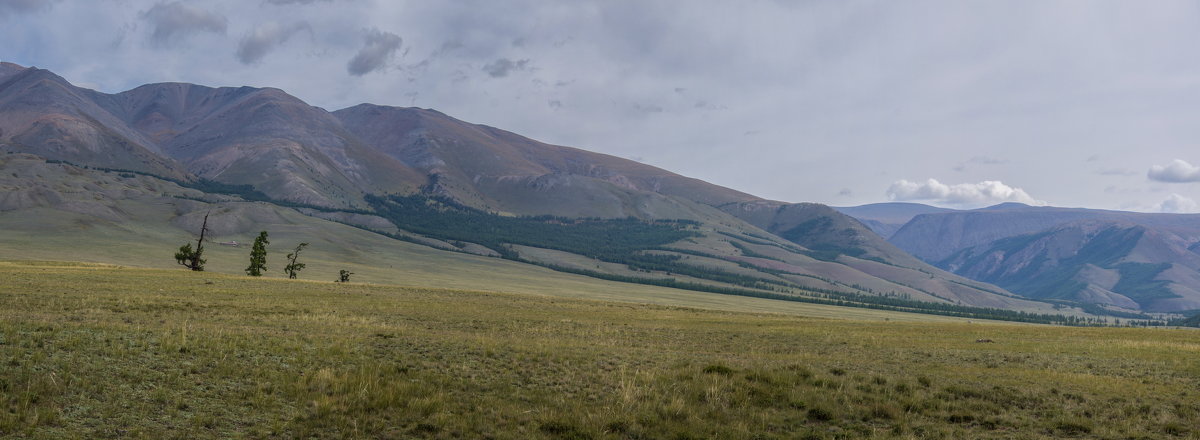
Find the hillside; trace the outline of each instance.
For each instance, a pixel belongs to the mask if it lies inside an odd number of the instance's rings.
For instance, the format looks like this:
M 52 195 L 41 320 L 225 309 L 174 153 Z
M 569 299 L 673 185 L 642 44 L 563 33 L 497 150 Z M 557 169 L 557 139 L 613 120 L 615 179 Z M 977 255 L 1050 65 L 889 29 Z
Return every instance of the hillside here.
M 1032 298 L 1059 299 L 1153 312 L 1173 312 L 1200 309 L 1200 255 L 1186 249 L 1161 232 L 1145 226 L 1105 222 L 1086 221 L 1062 226 L 1037 233 L 1006 238 L 981 246 L 965 249 L 942 261 L 938 265 L 961 275 L 998 285 Z
M 1194 251 L 1200 247 L 1200 215 L 1142 213 L 1073 208 L 1033 207 L 1012 202 L 987 208 L 965 211 L 926 212 L 915 215 L 888 240 L 896 246 L 941 268 L 974 280 L 995 284 L 1020 295 L 1035 299 L 1065 300 L 1131 310 L 1162 312 L 1185 312 L 1200 307 L 1199 255 Z M 847 212 L 869 219 L 885 216 L 874 206 L 861 209 L 848 208 Z
M 180 164 L 165 155 L 159 147 L 96 103 L 95 92 L 75 87 L 62 78 L 48 71 L 34 68 L 23 68 L 6 62 L 0 73 L 0 150 L 32 153 L 48 158 L 89 164 L 102 167 L 137 170 L 173 178 L 184 178 L 189 174 Z
M 1187 239 L 1191 237 L 1200 238 L 1200 214 L 1158 214 L 1073 208 L 1035 207 L 1018 204 L 1006 204 L 993 207 L 974 210 L 916 215 L 889 239 L 892 243 L 919 258 L 929 261 L 939 261 L 964 248 L 973 247 L 1009 237 L 1038 232 L 1069 223 L 1083 220 L 1132 223 L 1154 228 Z
M 120 135 L 120 143 L 138 154 L 106 153 L 112 142 L 97 137 L 90 145 L 112 161 L 58 148 L 61 139 L 76 139 L 58 131 L 39 137 L 31 124 L 14 124 L 0 135 L 0 149 L 31 154 L 72 165 L 138 173 L 139 179 L 159 177 L 202 193 L 295 207 L 307 215 L 345 222 L 391 236 L 448 250 L 503 258 L 604 279 L 724 293 L 910 307 L 912 302 L 1058 313 L 1051 305 L 1023 300 L 999 288 L 957 277 L 909 256 L 876 237 L 855 220 L 821 205 L 801 204 L 802 210 L 788 210 L 781 225 L 799 218 L 834 227 L 799 232 L 760 222 L 729 206 L 783 205 L 636 162 L 578 149 L 546 144 L 495 128 L 463 122 L 432 110 L 362 105 L 330 113 L 273 88 L 215 88 L 179 83 L 151 84 L 113 95 L 78 88 L 46 70 L 8 66 L 0 93 L 0 113 L 33 119 L 85 114 L 92 129 Z M 112 215 L 120 210 L 101 209 L 79 215 Z M 253 216 L 228 221 L 254 225 Z M 840 236 L 851 229 L 855 237 Z M 21 209 L 44 207 L 36 203 Z

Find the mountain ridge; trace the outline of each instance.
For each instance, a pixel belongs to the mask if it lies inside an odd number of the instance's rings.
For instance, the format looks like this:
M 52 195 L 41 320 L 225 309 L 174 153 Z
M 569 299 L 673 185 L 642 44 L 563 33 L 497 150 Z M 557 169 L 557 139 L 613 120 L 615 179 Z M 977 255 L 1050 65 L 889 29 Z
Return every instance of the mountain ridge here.
M 974 210 L 934 212 L 915 215 L 890 237 L 889 241 L 915 256 L 938 267 L 971 279 L 995 284 L 1027 297 L 1051 300 L 1061 299 L 1137 311 L 1164 312 L 1186 312 L 1200 307 L 1200 215 L 1127 212 L 1123 211 L 1035 206 L 1007 203 Z
M 365 224 L 394 223 L 396 237 L 509 258 L 594 276 L 660 283 L 673 276 L 675 285 L 724 290 L 753 289 L 761 294 L 823 292 L 920 301 L 1023 310 L 1051 311 L 1050 305 L 1025 300 L 995 287 L 961 278 L 915 259 L 879 238 L 858 221 L 823 205 L 775 202 L 640 163 L 582 149 L 547 144 L 496 128 L 460 121 L 433 110 L 361 104 L 329 113 L 275 88 L 197 86 L 184 83 L 149 84 L 111 95 L 79 88 L 49 72 L 35 71 L 54 93 L 35 96 L 12 87 L 0 88 L 0 104 L 30 96 L 30 105 L 18 108 L 27 116 L 66 115 L 81 119 L 93 113 L 89 128 L 126 134 L 121 141 L 159 158 L 162 163 L 130 160 L 109 165 L 73 150 L 53 150 L 53 141 L 70 138 L 65 128 L 25 143 L 11 141 L 27 135 L 29 124 L 0 133 L 0 148 L 83 165 L 122 169 L 163 176 L 183 183 L 208 181 L 252 189 L 274 200 L 317 209 L 309 213 L 346 210 L 346 214 L 328 214 L 325 218 L 355 219 Z M 640 221 L 679 220 L 672 228 L 686 228 L 690 237 L 667 245 L 626 246 L 621 254 L 590 255 L 587 248 L 558 249 L 529 246 L 546 241 L 519 237 L 573 224 L 604 230 L 626 227 L 615 221 L 630 218 Z M 440 229 L 425 216 L 449 213 L 500 228 L 484 234 Z M 726 207 L 761 206 L 778 213 L 764 224 L 748 211 Z M 410 232 L 421 220 L 433 238 Z M 814 221 L 828 227 L 800 231 L 801 223 Z M 13 107 L 0 105 L 0 115 L 16 112 Z M 374 210 L 375 218 L 361 216 Z

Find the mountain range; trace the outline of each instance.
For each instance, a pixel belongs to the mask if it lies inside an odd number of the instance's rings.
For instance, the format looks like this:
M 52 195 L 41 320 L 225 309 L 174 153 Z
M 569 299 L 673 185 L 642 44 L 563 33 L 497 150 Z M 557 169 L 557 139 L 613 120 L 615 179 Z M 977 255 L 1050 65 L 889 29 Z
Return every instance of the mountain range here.
M 868 224 L 881 224 L 895 231 L 887 237 L 891 243 L 909 253 L 941 268 L 975 280 L 993 283 L 1025 297 L 1096 304 L 1114 309 L 1156 312 L 1178 312 L 1200 310 L 1200 214 L 1160 214 L 1074 208 L 1037 207 L 1014 203 L 1006 203 L 986 208 L 961 211 L 907 204 L 880 204 L 840 209 Z
M 0 63 L 0 150 L 20 158 L 6 162 L 9 168 L 42 159 L 65 168 L 53 174 L 64 179 L 99 179 L 98 172 L 138 177 L 126 191 L 149 195 L 171 185 L 201 192 L 179 190 L 152 202 L 174 205 L 169 223 L 183 236 L 197 227 L 198 213 L 220 207 L 214 217 L 224 236 L 241 236 L 257 229 L 240 204 L 270 201 L 324 221 L 341 222 L 449 251 L 499 257 L 607 279 L 740 294 L 828 301 L 902 309 L 972 307 L 1043 313 L 1078 313 L 1063 305 L 1083 297 L 1060 294 L 1022 297 L 1003 288 L 1006 278 L 978 275 L 997 271 L 974 264 L 974 271 L 940 261 L 963 249 L 914 250 L 907 246 L 923 239 L 899 240 L 922 217 L 955 213 L 916 204 L 863 216 L 870 208 L 841 208 L 859 213 L 859 220 L 823 205 L 772 201 L 633 161 L 580 149 L 546 144 L 495 128 L 461 121 L 434 110 L 364 104 L 329 112 L 274 88 L 210 87 L 179 83 L 150 84 L 112 95 L 78 87 L 50 71 Z M 14 218 L 40 208 L 71 209 L 97 223 L 132 221 L 139 209 L 131 198 L 110 194 L 81 201 L 76 191 L 88 185 L 47 185 L 37 177 L 12 178 L 1 209 Z M 1175 310 L 1189 305 L 1164 302 L 1145 310 Z M 987 244 L 986 236 L 954 243 Z M 905 220 L 892 234 L 881 234 Z

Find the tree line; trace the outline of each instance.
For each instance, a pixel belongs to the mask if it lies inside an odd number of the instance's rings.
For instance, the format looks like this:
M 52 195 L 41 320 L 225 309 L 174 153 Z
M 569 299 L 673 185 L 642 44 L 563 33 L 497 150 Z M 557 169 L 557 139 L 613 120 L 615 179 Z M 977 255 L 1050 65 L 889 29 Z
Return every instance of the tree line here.
M 204 244 L 210 231 L 207 225 L 210 213 L 206 213 L 202 222 L 195 247 L 190 243 L 186 243 L 178 249 L 174 256 L 176 263 L 192 271 L 204 271 L 207 261 L 204 257 Z M 267 270 L 267 247 L 270 243 L 268 232 L 264 230 L 260 232 L 254 241 L 250 251 L 248 267 L 244 270 L 248 276 L 262 276 Z M 297 279 L 299 272 L 308 265 L 298 261 L 301 253 L 310 243 L 300 242 L 285 258 L 288 264 L 284 265 L 283 272 L 291 279 Z M 336 282 L 349 282 L 353 272 L 342 269 Z

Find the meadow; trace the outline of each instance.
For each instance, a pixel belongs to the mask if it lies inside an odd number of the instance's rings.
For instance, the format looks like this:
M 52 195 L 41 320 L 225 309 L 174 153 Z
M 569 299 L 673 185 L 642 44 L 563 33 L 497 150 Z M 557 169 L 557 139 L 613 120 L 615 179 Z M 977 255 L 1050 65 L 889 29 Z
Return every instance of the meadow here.
M 1200 332 L 1168 329 L 1080 328 L 994 323 L 810 305 L 779 307 L 780 313 L 755 313 L 745 310 L 771 310 L 769 299 L 731 298 L 754 306 L 721 310 L 642 303 L 616 293 L 596 299 L 553 296 L 554 284 L 540 287 L 538 295 L 410 286 L 258 278 L 176 269 L 118 267 L 104 264 L 0 261 L 0 438 L 498 438 L 596 439 L 805 438 L 1196 438 L 1200 432 Z

